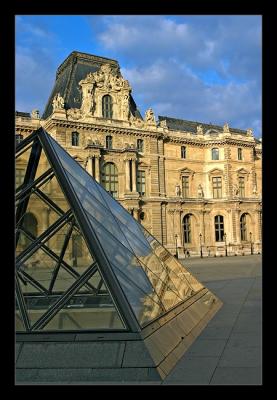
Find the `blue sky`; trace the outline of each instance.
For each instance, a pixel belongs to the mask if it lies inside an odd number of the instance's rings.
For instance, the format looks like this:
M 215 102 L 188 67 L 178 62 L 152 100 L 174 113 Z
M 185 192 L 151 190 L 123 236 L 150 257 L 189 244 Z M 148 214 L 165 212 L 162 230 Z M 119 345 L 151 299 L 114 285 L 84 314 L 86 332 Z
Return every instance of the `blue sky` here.
M 73 50 L 116 59 L 119 63 L 123 77 L 128 80 L 133 90 L 132 94 L 143 116 L 147 108 L 152 107 L 156 116 L 160 115 L 222 125 L 226 122 L 232 127 L 242 129 L 253 128 L 255 137 L 261 137 L 261 86 L 262 40 L 261 36 L 262 24 L 261 16 L 218 15 L 214 16 L 132 15 L 88 15 L 82 16 L 56 15 L 17 15 L 16 20 L 16 63 L 15 67 L 16 89 L 16 110 L 28 112 L 37 107 L 42 114 L 55 80 L 55 74 L 58 67 Z

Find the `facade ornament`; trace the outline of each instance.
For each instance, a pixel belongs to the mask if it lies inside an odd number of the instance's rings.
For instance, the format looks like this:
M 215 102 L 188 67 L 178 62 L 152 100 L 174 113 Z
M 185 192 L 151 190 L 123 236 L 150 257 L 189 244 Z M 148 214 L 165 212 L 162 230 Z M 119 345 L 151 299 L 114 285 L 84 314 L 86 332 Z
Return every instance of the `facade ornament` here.
M 204 134 L 203 126 L 202 125 L 198 125 L 197 128 L 197 134 L 202 135 Z
M 72 119 L 77 120 L 81 118 L 82 117 L 82 113 L 80 109 L 74 108 L 67 110 L 67 117 L 71 118 Z
M 35 119 L 39 119 L 40 118 L 39 114 L 39 110 L 35 109 L 33 110 L 32 110 L 31 114 L 31 118 Z
M 254 184 L 253 189 L 253 195 L 256 196 L 257 196 L 258 192 L 257 194 L 257 188 L 256 184 Z
M 160 123 L 160 127 L 164 128 L 168 128 L 167 125 L 167 124 L 166 120 L 161 120 Z
M 230 133 L 230 131 L 228 123 L 225 123 L 223 127 L 223 132 L 226 133 Z
M 239 188 L 237 184 L 234 184 L 233 187 L 233 191 L 234 197 L 238 197 L 239 193 Z
M 57 110 L 64 109 L 64 100 L 62 96 L 61 97 L 60 93 L 57 93 L 54 98 L 52 103 L 53 109 L 53 111 Z
M 198 192 L 197 190 L 198 194 L 198 198 L 203 198 L 204 196 L 204 194 L 203 189 L 201 184 L 199 184 L 198 187 Z
M 179 184 L 176 184 L 175 188 L 175 192 L 176 196 L 180 197 L 181 195 L 181 189 Z
M 253 131 L 250 127 L 248 130 L 247 128 L 247 136 L 252 137 L 253 135 Z
M 130 117 L 130 123 L 136 127 L 140 128 L 144 128 L 145 126 L 145 121 L 136 117 L 132 115 Z
M 125 94 L 124 94 L 121 100 L 121 113 L 122 117 L 124 120 L 129 119 L 130 110 L 129 105 L 129 93 Z
M 153 108 L 149 108 L 145 113 L 145 120 L 148 125 L 151 125 L 156 124 L 155 119 L 154 113 L 152 109 Z

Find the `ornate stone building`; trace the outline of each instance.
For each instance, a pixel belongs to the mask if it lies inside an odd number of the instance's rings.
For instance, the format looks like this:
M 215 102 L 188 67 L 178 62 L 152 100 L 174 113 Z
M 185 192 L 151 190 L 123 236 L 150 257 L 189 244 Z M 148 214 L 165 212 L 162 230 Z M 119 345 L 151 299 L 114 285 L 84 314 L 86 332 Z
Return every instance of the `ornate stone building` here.
M 160 116 L 156 119 L 151 107 L 142 117 L 132 96 L 130 83 L 122 77 L 118 63 L 114 60 L 73 51 L 57 70 L 55 84 L 42 117 L 36 109 L 30 114 L 16 111 L 16 140 L 20 141 L 41 125 L 57 141 L 141 223 L 173 254 L 177 251 L 180 258 L 186 255 L 218 255 L 245 254 L 261 252 L 262 233 L 261 229 L 262 155 L 262 143 L 254 137 L 251 128 L 246 131 L 232 128 L 227 125 L 220 126 Z M 47 225 L 47 212 L 37 208 L 31 217 L 33 225 Z M 24 159 L 16 161 L 16 184 L 21 184 L 24 167 Z

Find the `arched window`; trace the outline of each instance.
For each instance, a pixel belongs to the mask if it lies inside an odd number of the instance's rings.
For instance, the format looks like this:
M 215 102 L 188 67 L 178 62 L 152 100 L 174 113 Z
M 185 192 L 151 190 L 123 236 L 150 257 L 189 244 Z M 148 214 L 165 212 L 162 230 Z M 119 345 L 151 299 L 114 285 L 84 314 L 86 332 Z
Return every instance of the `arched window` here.
M 219 215 L 218 215 L 216 216 L 215 217 L 215 238 L 216 242 L 220 242 L 224 240 L 224 220 L 223 216 Z
M 72 132 L 72 146 L 79 146 L 79 133 L 77 132 Z
M 37 236 L 37 229 L 38 223 L 36 217 L 31 213 L 26 213 L 24 217 L 22 226 L 22 230 L 26 231 L 26 233 L 36 238 Z M 32 240 L 27 237 L 28 236 L 21 232 L 19 240 L 19 244 L 24 248 L 28 247 L 32 242 Z
M 240 229 L 241 237 L 241 241 L 246 241 L 247 239 L 247 224 L 246 215 L 245 213 L 241 215 L 240 220 Z
M 184 216 L 183 221 L 184 239 L 184 243 L 191 243 L 191 218 L 190 214 Z
M 108 162 L 103 166 L 101 179 L 102 185 L 106 190 L 112 194 L 112 196 L 116 198 L 118 195 L 118 173 L 117 168 L 114 163 Z
M 211 150 L 212 154 L 212 160 L 219 160 L 219 150 L 218 148 L 214 148 Z
M 107 95 L 104 95 L 102 99 L 102 114 L 104 118 L 112 118 L 113 113 L 112 110 L 112 100 L 111 96 Z
M 106 148 L 108 149 L 112 149 L 112 136 L 106 136 Z

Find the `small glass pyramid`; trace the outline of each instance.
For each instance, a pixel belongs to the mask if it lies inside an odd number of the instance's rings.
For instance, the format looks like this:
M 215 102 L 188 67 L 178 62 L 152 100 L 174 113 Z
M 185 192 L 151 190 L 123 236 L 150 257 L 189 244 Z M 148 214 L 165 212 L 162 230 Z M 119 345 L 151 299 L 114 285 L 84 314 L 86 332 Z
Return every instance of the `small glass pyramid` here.
M 17 174 L 16 191 L 16 326 L 17 332 L 58 331 L 110 331 L 138 332 L 182 303 L 186 302 L 204 288 L 199 282 L 99 184 L 41 127 L 17 146 L 16 170 Z

